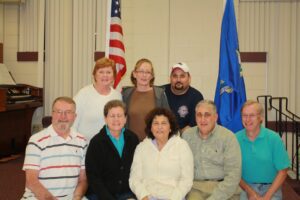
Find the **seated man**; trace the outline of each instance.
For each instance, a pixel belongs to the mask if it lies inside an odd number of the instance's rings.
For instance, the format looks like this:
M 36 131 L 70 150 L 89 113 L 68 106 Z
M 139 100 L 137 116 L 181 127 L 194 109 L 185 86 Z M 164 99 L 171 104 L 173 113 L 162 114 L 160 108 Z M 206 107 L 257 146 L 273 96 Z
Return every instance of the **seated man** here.
M 193 153 L 194 159 L 194 182 L 191 190 L 187 197 L 188 200 L 202 200 L 206 199 L 211 200 L 216 200 L 239 199 L 239 189 L 238 185 L 241 177 L 241 154 L 239 145 L 233 133 L 224 127 L 217 125 L 218 114 L 217 113 L 215 104 L 211 101 L 203 100 L 196 105 L 196 120 L 197 126 L 187 129 L 182 136 L 188 143 Z
M 75 112 L 76 108 L 75 102 L 70 97 L 59 97 L 53 102 L 52 109 L 52 125 L 36 134 L 31 137 L 27 145 L 25 159 L 23 168 L 26 174 L 26 188 L 22 199 L 26 199 L 69 200 L 82 199 L 86 191 L 87 185 L 87 181 L 85 171 L 85 154 L 87 146 L 85 138 L 80 134 L 70 128 L 75 120 L 76 116 Z
M 263 120 L 263 107 L 257 102 L 249 99 L 243 106 L 241 112 L 243 125 L 245 128 L 237 133 L 236 136 L 240 144 L 242 156 L 242 178 L 240 182 L 240 185 L 243 190 L 241 194 L 241 200 L 252 199 L 264 199 L 281 200 L 282 196 L 281 187 L 287 175 L 287 171 L 290 165 L 289 158 L 282 141 L 279 135 L 271 130 L 264 127 L 261 124 Z

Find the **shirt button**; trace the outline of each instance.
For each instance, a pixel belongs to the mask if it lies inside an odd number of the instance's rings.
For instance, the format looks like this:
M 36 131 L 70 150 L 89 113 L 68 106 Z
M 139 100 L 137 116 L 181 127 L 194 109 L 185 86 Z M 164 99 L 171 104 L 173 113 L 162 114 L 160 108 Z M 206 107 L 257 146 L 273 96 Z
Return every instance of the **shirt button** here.
M 121 165 L 120 170 L 123 170 L 125 168 L 122 166 Z
M 120 180 L 117 182 L 120 184 L 122 184 L 122 181 Z

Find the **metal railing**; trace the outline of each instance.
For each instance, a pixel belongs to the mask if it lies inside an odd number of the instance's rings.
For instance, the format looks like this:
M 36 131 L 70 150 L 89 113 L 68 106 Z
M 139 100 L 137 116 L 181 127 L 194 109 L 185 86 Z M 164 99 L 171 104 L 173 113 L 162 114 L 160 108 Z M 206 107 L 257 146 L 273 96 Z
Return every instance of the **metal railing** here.
M 257 101 L 264 104 L 265 112 L 265 126 L 270 129 L 276 131 L 281 137 L 284 136 L 284 138 L 286 149 L 288 148 L 288 145 L 291 145 L 292 165 L 291 168 L 296 174 L 296 179 L 299 180 L 299 141 L 300 121 L 300 117 L 292 112 L 288 108 L 288 99 L 285 97 L 273 97 L 269 95 L 263 95 L 257 97 Z M 271 121 L 269 115 L 273 114 L 275 111 L 275 121 Z M 291 144 L 289 144 L 288 139 L 288 134 L 291 135 Z

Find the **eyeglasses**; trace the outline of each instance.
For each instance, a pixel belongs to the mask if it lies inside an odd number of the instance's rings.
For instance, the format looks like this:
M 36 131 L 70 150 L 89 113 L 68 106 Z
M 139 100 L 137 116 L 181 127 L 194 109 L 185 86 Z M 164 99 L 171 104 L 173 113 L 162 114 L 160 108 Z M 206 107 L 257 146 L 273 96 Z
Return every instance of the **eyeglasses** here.
M 70 116 L 74 114 L 74 111 L 70 110 L 64 110 L 66 111 L 60 110 L 53 110 L 52 112 L 58 115 L 63 115 Z
M 146 71 L 136 70 L 136 73 L 144 75 L 152 75 L 152 72 Z
M 125 115 L 123 114 L 118 114 L 116 115 L 107 115 L 108 118 L 114 118 L 115 120 L 115 118 L 119 119 L 123 117 L 125 117 Z
M 200 118 L 204 117 L 202 118 L 206 119 L 212 116 L 212 113 L 207 112 L 203 113 L 200 112 L 196 113 L 196 115 L 199 119 Z
M 242 118 L 246 119 L 247 118 L 254 119 L 255 117 L 259 115 L 260 114 L 242 114 Z

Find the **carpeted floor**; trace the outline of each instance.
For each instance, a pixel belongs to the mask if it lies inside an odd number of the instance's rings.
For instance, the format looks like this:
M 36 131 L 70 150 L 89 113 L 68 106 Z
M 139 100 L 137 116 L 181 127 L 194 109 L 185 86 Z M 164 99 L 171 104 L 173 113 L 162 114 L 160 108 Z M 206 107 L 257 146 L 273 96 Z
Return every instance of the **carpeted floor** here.
M 24 191 L 25 185 L 25 174 L 23 170 L 22 169 L 23 162 L 24 160 L 24 156 L 20 156 L 17 158 L 12 160 L 4 161 L 0 161 L 0 200 L 19 200 L 22 196 Z
M 24 191 L 25 185 L 25 174 L 23 170 L 22 172 L 22 167 L 24 159 L 24 156 L 20 156 L 12 160 L 2 161 L 0 159 L 0 200 L 18 200 L 21 198 Z M 294 191 L 300 192 L 300 182 L 298 181 L 294 181 L 288 178 L 284 184 L 283 187 L 283 200 L 300 200 L 300 199 L 299 195 Z

